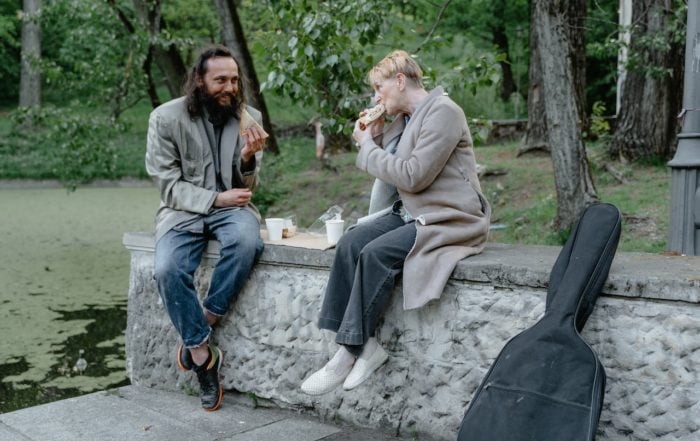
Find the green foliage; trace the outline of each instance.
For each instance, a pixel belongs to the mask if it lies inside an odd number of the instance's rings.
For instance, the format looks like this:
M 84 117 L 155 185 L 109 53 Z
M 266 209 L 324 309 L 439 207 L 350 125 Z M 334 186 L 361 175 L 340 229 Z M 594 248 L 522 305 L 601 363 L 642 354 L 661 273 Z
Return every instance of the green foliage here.
M 261 184 L 254 193 L 253 202 L 263 215 L 267 213 L 270 207 L 293 195 L 295 187 L 288 180 L 288 176 L 292 176 L 302 172 L 315 163 L 314 149 L 309 139 L 288 138 L 279 141 L 283 147 L 278 155 L 266 155 L 263 160 L 261 174 Z
M 69 188 L 73 185 L 93 179 L 148 178 L 144 164 L 145 144 L 148 116 L 151 110 L 150 104 L 144 100 L 133 108 L 126 111 L 118 123 L 113 123 L 108 117 L 109 109 L 104 107 L 77 112 L 66 112 L 65 108 L 49 104 L 39 111 L 17 111 L 4 118 L 0 118 L 0 179 L 63 179 Z M 94 165 L 77 166 L 64 163 L 71 157 L 78 162 L 99 152 L 101 156 Z M 83 139 L 71 140 L 73 145 L 67 144 L 68 133 L 80 133 Z M 31 128 L 22 126 L 22 122 L 29 116 L 35 125 Z M 67 133 L 56 133 L 65 129 Z M 77 126 L 84 126 L 84 130 Z
M 283 110 L 270 109 L 284 116 L 274 120 L 279 125 L 305 121 L 321 113 L 325 128 L 347 133 L 359 109 L 368 106 L 371 90 L 364 80 L 368 69 L 392 49 L 411 51 L 424 69 L 427 88 L 441 84 L 472 118 L 508 118 L 525 116 L 525 98 L 515 93 L 507 103 L 499 99 L 497 87 L 500 77 L 499 61 L 509 62 L 523 94 L 527 83 L 528 39 L 527 0 L 453 0 L 438 21 L 441 2 L 358 0 L 243 0 L 236 3 L 266 96 L 277 95 L 271 102 L 287 101 Z M 107 146 L 117 137 L 137 146 L 143 143 L 143 137 L 120 132 L 123 111 L 144 101 L 145 81 L 142 68 L 149 42 L 165 47 L 174 42 L 187 62 L 196 46 L 219 39 L 220 24 L 211 0 L 170 0 L 161 4 L 166 26 L 158 37 L 151 37 L 136 18 L 131 0 L 44 0 L 42 9 L 44 100 L 57 106 L 48 110 L 51 116 L 37 116 L 37 146 L 61 145 L 66 158 L 73 157 L 79 164 L 71 171 L 58 154 L 44 158 L 57 162 L 51 169 L 73 182 L 99 175 L 78 158 L 86 158 L 105 168 L 101 177 L 124 174 L 118 170 L 131 166 L 110 165 L 115 152 L 107 148 L 90 149 L 89 145 Z M 594 112 L 593 134 L 606 132 L 603 111 L 614 107 L 617 43 L 616 2 L 590 1 L 587 26 L 588 78 L 588 103 L 603 102 Z M 0 0 L 0 73 L 4 81 L 0 88 L 0 101 L 16 93 L 19 71 L 19 0 Z M 675 19 L 664 33 L 672 42 L 683 36 L 684 1 L 676 0 Z M 262 187 L 258 202 L 265 208 L 286 196 L 285 190 Z M 13 146 L 7 139 L 0 141 L 5 152 L 16 151 L 31 156 L 26 139 L 12 136 Z M 493 30 L 502 25 L 509 40 L 508 56 L 493 44 Z M 117 16 L 115 6 L 137 27 L 134 33 L 128 32 Z M 88 138 L 73 145 L 66 140 L 67 132 Z M 663 48 L 663 38 L 649 38 L 649 47 Z M 0 166 L 2 174 L 10 168 Z M 478 124 L 473 123 L 476 138 Z
M 443 86 L 452 94 L 459 94 L 465 91 L 473 95 L 481 88 L 493 86 L 499 79 L 498 63 L 504 55 L 465 51 L 455 32 L 447 35 L 438 21 L 439 8 L 435 5 L 398 2 L 392 6 L 378 0 L 343 0 L 339 1 L 295 0 L 284 2 L 268 2 L 266 12 L 260 11 L 258 15 L 271 22 L 264 24 L 275 31 L 268 33 L 255 33 L 264 48 L 267 74 L 261 88 L 284 94 L 303 105 L 317 110 L 325 127 L 336 133 L 348 133 L 359 109 L 370 105 L 371 89 L 366 83 L 366 72 L 392 49 L 404 49 L 413 54 L 424 70 L 426 87 Z M 447 9 L 448 16 L 456 12 L 457 3 Z
M 19 108 L 13 115 L 15 127 L 9 135 L 10 140 L 9 144 L 15 157 L 22 157 L 27 151 L 47 153 L 43 159 L 50 167 L 44 171 L 46 177 L 59 178 L 69 189 L 74 190 L 80 184 L 99 178 L 113 178 L 118 157 L 112 140 L 127 128 L 123 125 L 98 115 L 65 113 L 64 109 L 51 106 L 46 106 L 40 109 Z
M 619 2 L 606 2 L 598 0 L 589 0 L 586 24 L 586 35 L 587 81 L 586 90 L 588 103 L 602 101 L 607 109 L 614 109 L 616 105 L 616 90 L 618 54 L 625 47 L 628 51 L 628 60 L 625 68 L 629 71 L 636 71 L 657 79 L 670 77 L 674 70 L 657 61 L 659 56 L 668 53 L 673 45 L 683 44 L 685 40 L 687 5 L 685 0 L 673 0 L 670 10 L 663 12 L 667 17 L 667 25 L 661 30 L 653 34 L 646 34 L 646 29 L 638 23 L 633 23 L 631 29 L 620 28 L 618 21 L 618 12 Z M 632 40 L 629 46 L 620 39 L 618 34 L 626 30 L 632 33 Z
M 519 93 L 523 96 L 527 96 L 529 53 L 529 2 L 525 0 L 466 0 L 451 3 L 446 12 L 444 19 L 443 32 L 448 39 L 460 36 L 464 36 L 481 48 L 491 47 L 497 61 L 504 61 L 510 64 Z M 508 43 L 508 48 L 498 47 L 494 43 L 496 33 L 503 30 Z M 500 80 L 500 68 L 496 77 Z M 482 88 L 488 84 L 481 84 Z
M 443 85 L 448 92 L 457 91 L 466 92 L 473 96 L 477 94 L 479 90 L 493 86 L 497 83 L 500 74 L 496 63 L 504 56 L 500 54 L 495 57 L 488 55 L 480 55 L 473 57 L 466 57 L 462 59 L 458 63 L 451 65 L 449 69 L 442 72 L 438 71 L 432 67 L 428 67 L 426 72 L 429 78 L 426 84 L 429 88 L 433 85 Z
M 271 39 L 269 74 L 261 86 L 262 90 L 273 89 L 288 95 L 294 100 L 317 109 L 325 118 L 323 124 L 334 132 L 340 132 L 349 128 L 347 121 L 355 117 L 359 109 L 366 107 L 368 102 L 367 88 L 364 82 L 365 75 L 376 59 L 363 48 L 374 43 L 379 36 L 379 28 L 387 11 L 384 2 L 376 0 L 341 0 L 333 1 L 293 0 L 284 2 L 270 2 L 267 6 L 276 38 Z
M 152 37 L 154 42 L 164 48 L 169 47 L 172 43 L 178 48 L 186 65 L 192 63 L 197 48 L 204 45 L 219 42 L 221 32 L 219 19 L 212 0 L 170 0 L 162 4 L 162 13 L 166 26 L 157 37 Z
M 601 101 L 597 101 L 593 103 L 590 119 L 590 136 L 592 139 L 596 139 L 609 136 L 611 128 L 609 121 L 605 117 L 606 109 L 605 104 Z
M 685 43 L 687 4 L 685 0 L 674 0 L 671 10 L 660 12 L 660 14 L 667 14 L 666 26 L 655 33 L 651 33 L 639 26 L 632 25 L 632 42 L 630 47 L 629 58 L 626 66 L 628 70 L 641 72 L 650 77 L 656 79 L 669 78 L 673 76 L 673 68 L 663 63 L 659 63 L 659 55 L 671 53 L 674 45 L 681 45 Z
M 520 53 L 516 42 L 511 48 L 511 55 L 516 59 L 508 60 L 505 53 L 491 43 L 488 33 L 482 25 L 483 20 L 468 21 L 473 7 L 478 1 L 450 2 L 442 17 L 438 17 L 442 5 L 435 2 L 402 2 L 392 10 L 383 29 L 380 44 L 394 48 L 403 48 L 414 54 L 424 71 L 424 82 L 427 88 L 443 86 L 453 99 L 462 106 L 468 115 L 488 118 L 507 117 L 512 118 L 514 113 L 518 115 L 518 105 L 511 107 L 510 103 L 503 103 L 498 95 L 497 87 L 501 78 L 501 71 L 498 63 L 502 61 L 512 62 L 523 58 L 513 54 Z M 522 38 L 519 22 L 515 21 L 509 29 Z M 526 60 L 518 63 L 520 70 L 514 67 L 514 71 L 526 74 L 527 64 Z M 522 1 L 507 3 L 507 10 L 517 10 Z M 512 98 L 517 103 L 520 95 L 515 93 Z M 486 7 L 485 2 L 478 7 Z
M 20 65 L 20 26 L 19 13 L 21 10 L 21 2 L 10 0 L 0 0 L 0 77 L 2 80 L 0 83 L 0 103 L 16 103 L 19 91 Z
M 219 41 L 220 31 L 220 21 L 213 7 L 214 2 L 207 0 L 170 0 L 163 3 L 162 13 L 167 26 L 162 32 L 180 38 L 188 38 L 194 41 L 197 40 L 213 43 Z
M 42 12 L 42 24 L 44 35 L 53 35 L 51 39 L 43 39 L 46 43 L 42 63 L 44 79 L 48 89 L 48 97 L 76 107 L 96 106 L 111 102 L 117 116 L 125 107 L 131 106 L 145 95 L 145 80 L 140 68 L 146 55 L 147 39 L 144 33 L 129 34 L 113 9 L 104 2 L 96 2 L 89 0 L 49 0 Z M 54 96 L 51 91 L 60 92 L 60 96 Z
M 650 167 L 654 167 L 664 169 L 668 168 L 668 157 L 656 154 L 646 156 L 638 159 L 639 164 Z
M 602 102 L 606 109 L 614 109 L 616 105 L 617 60 L 620 48 L 618 20 L 618 14 L 619 2 L 614 2 L 595 0 L 589 0 L 588 4 L 585 35 L 586 47 L 586 98 L 588 103 Z
M 125 131 L 126 126 L 118 121 L 122 112 L 138 103 L 145 94 L 145 80 L 141 67 L 145 58 L 148 41 L 145 32 L 129 33 L 107 2 L 95 2 L 91 0 L 46 0 L 43 4 L 41 18 L 43 40 L 42 59 L 39 64 L 45 85 L 44 102 L 49 103 L 39 110 L 17 109 L 12 118 L 14 125 L 2 147 L 5 152 L 14 152 L 16 161 L 10 161 L 15 168 L 3 167 L 2 174 L 8 177 L 23 174 L 36 177 L 61 179 L 69 189 L 97 178 L 110 178 L 115 176 L 118 157 L 113 140 Z M 37 167 L 39 160 L 44 165 Z

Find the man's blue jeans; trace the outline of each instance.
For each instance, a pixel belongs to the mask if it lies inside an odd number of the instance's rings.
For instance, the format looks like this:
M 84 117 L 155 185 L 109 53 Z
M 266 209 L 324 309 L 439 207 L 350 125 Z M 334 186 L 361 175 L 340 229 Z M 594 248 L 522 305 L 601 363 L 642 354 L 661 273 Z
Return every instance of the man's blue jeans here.
M 194 283 L 194 274 L 201 261 L 202 255 L 210 239 L 217 239 L 221 244 L 220 257 L 213 272 L 208 293 L 203 303 L 204 309 L 217 316 L 225 315 L 231 303 L 243 288 L 255 262 L 263 250 L 263 243 L 260 236 L 258 219 L 251 213 L 243 209 L 236 210 L 222 210 L 203 217 L 203 232 L 196 232 L 173 229 L 169 231 L 158 240 L 155 250 L 155 277 L 159 293 L 173 324 L 180 335 L 185 346 L 189 348 L 199 346 L 208 340 L 211 331 L 199 302 Z

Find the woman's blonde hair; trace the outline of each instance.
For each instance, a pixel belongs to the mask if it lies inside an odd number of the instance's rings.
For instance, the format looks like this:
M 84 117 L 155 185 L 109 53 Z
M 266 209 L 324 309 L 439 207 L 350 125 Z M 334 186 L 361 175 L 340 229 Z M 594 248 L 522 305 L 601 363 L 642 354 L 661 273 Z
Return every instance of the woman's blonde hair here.
M 368 83 L 372 85 L 381 80 L 387 79 L 392 77 L 401 72 L 414 86 L 423 87 L 422 80 L 423 73 L 419 65 L 406 51 L 400 50 L 396 50 L 388 55 L 373 67 L 369 72 L 367 76 Z

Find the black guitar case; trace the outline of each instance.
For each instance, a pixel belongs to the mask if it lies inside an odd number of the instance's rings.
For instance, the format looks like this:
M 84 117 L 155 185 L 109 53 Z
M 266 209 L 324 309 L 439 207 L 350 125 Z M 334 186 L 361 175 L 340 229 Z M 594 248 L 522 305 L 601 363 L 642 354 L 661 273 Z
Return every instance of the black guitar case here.
M 597 298 L 607 278 L 621 233 L 621 215 L 615 206 L 608 204 L 595 204 L 585 210 L 560 253 L 552 269 L 547 293 L 545 314 L 535 325 L 512 338 L 504 347 L 479 387 L 465 414 L 458 436 L 458 441 L 588 441 L 594 440 L 602 406 L 606 379 L 604 369 L 595 353 L 579 334 L 591 313 Z

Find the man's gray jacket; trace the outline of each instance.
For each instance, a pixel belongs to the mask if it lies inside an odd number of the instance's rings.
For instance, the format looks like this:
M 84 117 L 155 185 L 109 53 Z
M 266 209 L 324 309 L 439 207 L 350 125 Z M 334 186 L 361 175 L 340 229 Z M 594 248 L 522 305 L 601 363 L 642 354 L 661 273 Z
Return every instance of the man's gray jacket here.
M 212 124 L 200 117 L 192 121 L 186 107 L 184 96 L 168 102 L 153 110 L 150 116 L 147 140 L 146 167 L 148 173 L 159 186 L 161 202 L 156 217 L 156 241 L 164 234 L 177 225 L 194 219 L 199 215 L 209 214 L 217 197 L 215 168 L 205 124 Z M 245 138 L 239 135 L 239 120 L 232 117 L 224 127 L 221 137 L 221 177 L 225 189 L 232 189 L 232 182 L 239 182 L 253 192 L 258 183 L 258 176 L 263 152 L 256 153 L 255 159 L 246 172 L 241 171 L 241 151 L 245 144 Z M 248 105 L 247 110 L 257 122 L 261 124 L 261 113 Z M 243 209 L 249 210 L 260 220 L 259 212 L 253 204 L 249 203 Z

